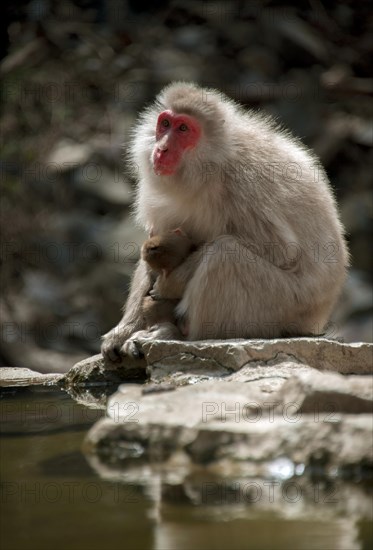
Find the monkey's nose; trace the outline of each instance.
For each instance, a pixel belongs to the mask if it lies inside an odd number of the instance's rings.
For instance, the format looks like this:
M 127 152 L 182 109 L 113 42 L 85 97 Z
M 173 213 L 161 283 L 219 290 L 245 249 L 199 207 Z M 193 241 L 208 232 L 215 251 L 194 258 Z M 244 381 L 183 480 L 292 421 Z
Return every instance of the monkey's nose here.
M 169 140 L 167 135 L 164 135 L 162 139 L 158 141 L 157 146 L 158 150 L 162 152 L 166 152 L 168 149 L 168 142 Z

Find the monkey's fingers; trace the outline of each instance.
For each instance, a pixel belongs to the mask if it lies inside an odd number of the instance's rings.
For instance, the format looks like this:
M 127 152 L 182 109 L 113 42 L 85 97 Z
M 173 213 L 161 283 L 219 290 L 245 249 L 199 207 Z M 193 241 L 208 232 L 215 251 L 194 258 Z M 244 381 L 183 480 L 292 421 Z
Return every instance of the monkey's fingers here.
M 130 338 L 122 347 L 122 354 L 133 358 L 136 359 L 142 358 L 144 355 L 141 347 L 141 343 L 138 340 Z
M 149 291 L 149 296 L 155 301 L 159 301 L 163 299 L 159 293 L 154 287 L 153 289 Z
M 156 339 L 156 336 L 154 332 L 154 328 L 147 330 L 142 330 L 135 333 L 125 342 L 121 349 L 122 355 L 131 357 L 135 359 L 143 357 L 144 355 L 142 347 L 142 344 L 148 341 Z

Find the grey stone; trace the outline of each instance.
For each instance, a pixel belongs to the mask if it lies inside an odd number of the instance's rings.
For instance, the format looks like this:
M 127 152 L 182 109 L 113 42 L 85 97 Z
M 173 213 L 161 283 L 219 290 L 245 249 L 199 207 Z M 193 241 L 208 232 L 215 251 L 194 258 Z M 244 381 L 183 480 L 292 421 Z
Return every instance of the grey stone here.
M 190 480 L 202 473 L 204 478 L 214 475 L 218 483 L 257 476 L 261 479 L 289 479 L 307 472 L 331 479 L 337 474 L 349 478 L 361 475 L 373 462 L 372 402 L 371 344 L 344 344 L 324 339 L 301 338 L 290 340 L 246 341 L 156 342 L 143 344 L 144 362 L 139 368 L 149 377 L 144 385 L 123 383 L 107 401 L 107 417 L 98 421 L 87 434 L 85 448 L 88 459 L 95 469 L 107 479 L 137 480 L 142 479 L 151 484 L 155 476 L 160 476 L 163 491 L 172 495 L 174 491 L 200 499 L 205 488 L 198 488 L 198 479 L 191 489 Z M 98 369 L 102 369 L 102 361 L 98 355 L 94 360 Z
M 85 359 L 74 365 L 64 377 L 64 385 L 68 388 L 76 388 L 90 386 L 105 386 L 118 385 L 121 381 L 134 379 L 143 380 L 146 376 L 146 364 L 144 360 L 137 360 L 129 359 L 125 363 L 115 364 L 105 364 L 102 356 L 99 354 Z
M 43 374 L 26 368 L 6 367 L 0 367 L 0 387 L 18 387 L 38 385 L 57 385 L 63 380 L 63 374 L 53 374 L 55 373 Z
M 373 412 L 373 376 L 361 376 L 355 375 L 349 376 L 345 376 L 335 373 L 323 373 L 315 372 L 308 372 L 298 373 L 294 375 L 284 383 L 278 394 L 281 401 L 280 408 L 287 404 L 292 404 L 295 411 L 303 413 L 310 413 L 327 412 L 331 413 L 330 418 L 336 413 L 340 412 L 357 414 Z
M 200 367 L 208 372 L 210 368 L 215 371 L 227 372 L 236 371 L 248 365 L 252 366 L 276 364 L 286 359 L 307 365 L 319 370 L 329 370 L 346 374 L 363 374 L 372 372 L 373 345 L 364 343 L 354 343 L 346 344 L 333 340 L 322 338 L 296 338 L 292 339 L 256 340 L 211 341 L 191 342 L 174 342 L 170 341 L 147 343 L 142 346 L 147 361 L 155 376 L 157 368 L 165 372 L 172 372 L 176 369 L 197 372 Z
M 84 173 L 81 171 L 78 173 L 80 177 L 76 177 L 76 184 L 82 192 L 88 196 L 93 195 L 99 201 L 110 204 L 124 207 L 130 205 L 133 199 L 133 192 L 129 183 L 122 176 L 118 178 L 118 174 L 112 171 L 102 164 L 98 164 L 93 162 L 93 166 L 86 165 Z M 90 176 L 89 168 L 92 172 Z
M 48 165 L 57 172 L 71 169 L 71 165 L 82 165 L 89 160 L 91 152 L 91 148 L 85 144 L 76 143 L 70 140 L 61 140 L 50 153 L 47 159 Z
M 127 359 L 121 364 L 105 364 L 103 358 L 99 355 L 84 360 L 74 366 L 66 376 L 67 385 L 113 382 L 129 379 L 143 379 L 147 376 L 154 382 L 170 383 L 174 385 L 194 384 L 201 381 L 216 378 L 226 378 L 230 380 L 245 381 L 270 378 L 277 379 L 277 385 L 268 386 L 269 393 L 278 387 L 282 380 L 286 379 L 294 373 L 310 367 L 320 371 L 332 371 L 344 374 L 372 374 L 372 359 L 373 345 L 364 343 L 346 344 L 326 339 L 305 338 L 295 339 L 212 341 L 187 342 L 179 341 L 156 341 L 143 344 L 142 349 L 145 357 L 141 360 Z
M 98 422 L 88 434 L 86 443 L 89 453 L 108 458 L 111 463 L 133 461 L 147 464 L 174 461 L 182 456 L 189 469 L 197 466 L 223 468 L 225 474 L 239 472 L 261 475 L 263 471 L 263 465 L 283 456 L 297 464 L 311 465 L 315 461 L 330 469 L 349 464 L 359 464 L 372 462 L 372 416 L 372 377 L 365 375 L 342 375 L 337 372 L 369 373 L 372 346 L 365 344 L 342 344 L 334 341 L 303 338 L 290 340 L 253 341 L 155 342 L 143 346 L 144 360 L 129 359 L 118 365 L 104 362 L 102 356 L 98 355 L 79 362 L 65 375 L 44 375 L 25 369 L 0 369 L 1 385 L 62 384 L 74 398 L 90 407 L 105 407 L 108 394 L 121 383 L 119 390 L 110 397 L 107 404 L 107 418 Z M 144 382 L 148 378 L 146 385 L 123 383 L 130 381 Z
M 153 488 L 154 479 L 158 479 L 166 500 L 177 492 L 194 502 L 203 500 L 207 487 L 199 485 L 198 476 L 214 478 L 219 488 L 223 480 L 230 483 L 250 478 L 283 480 L 297 478 L 307 471 L 331 480 L 337 475 L 353 479 L 358 478 L 373 464 L 372 408 L 371 344 L 345 344 L 325 339 L 301 339 L 254 341 L 155 342 L 143 344 L 144 359 L 140 360 L 128 359 L 119 364 L 105 363 L 100 354 L 79 362 L 64 376 L 46 375 L 22 369 L 2 369 L 2 385 L 21 385 L 56 383 L 63 386 L 79 403 L 91 408 L 106 409 L 107 416 L 96 423 L 87 434 L 84 447 L 89 462 L 105 479 L 142 480 Z

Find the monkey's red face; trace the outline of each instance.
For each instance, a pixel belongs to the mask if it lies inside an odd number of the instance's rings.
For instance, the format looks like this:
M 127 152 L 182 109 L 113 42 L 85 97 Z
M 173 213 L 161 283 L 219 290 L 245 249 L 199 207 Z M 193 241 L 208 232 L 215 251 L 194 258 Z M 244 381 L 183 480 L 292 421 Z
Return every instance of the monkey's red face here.
M 194 148 L 197 144 L 201 135 L 201 128 L 199 123 L 194 117 L 183 114 L 176 114 L 169 110 L 160 113 L 157 121 L 156 132 L 156 143 L 152 157 L 154 170 L 157 175 L 173 175 L 177 171 L 185 151 Z

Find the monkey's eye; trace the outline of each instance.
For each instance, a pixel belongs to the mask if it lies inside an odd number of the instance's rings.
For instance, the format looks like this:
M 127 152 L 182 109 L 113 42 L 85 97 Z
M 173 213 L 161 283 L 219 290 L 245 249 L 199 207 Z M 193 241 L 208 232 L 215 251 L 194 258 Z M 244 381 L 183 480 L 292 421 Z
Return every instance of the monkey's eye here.
M 179 127 L 179 130 L 183 132 L 187 131 L 188 129 L 187 125 L 183 123 L 183 125 L 182 123 Z
M 170 123 L 168 119 L 164 119 L 161 123 L 164 128 L 165 126 L 165 128 L 170 126 Z

